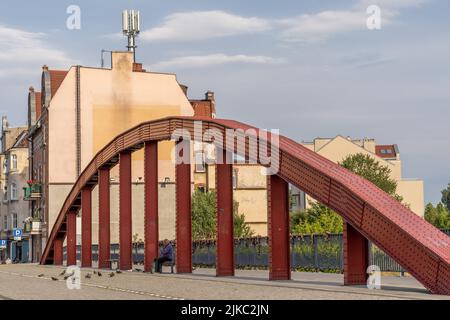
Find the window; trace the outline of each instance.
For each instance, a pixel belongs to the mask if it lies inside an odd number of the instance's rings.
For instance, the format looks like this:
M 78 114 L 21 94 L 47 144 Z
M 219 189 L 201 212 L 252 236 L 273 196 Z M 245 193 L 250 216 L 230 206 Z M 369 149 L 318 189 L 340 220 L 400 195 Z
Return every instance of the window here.
M 8 192 L 6 184 L 4 187 L 3 200 L 6 201 L 8 200 Z
M 233 189 L 237 189 L 238 185 L 238 169 L 234 169 L 233 172 L 232 181 L 233 185 Z
M 16 213 L 12 213 L 11 216 L 12 224 L 11 229 L 16 228 L 17 228 L 17 215 Z
M 11 170 L 16 170 L 17 168 L 17 155 L 13 154 L 11 156 Z
M 7 172 L 8 163 L 7 165 L 7 159 L 5 158 L 3 161 L 3 173 L 6 174 Z
M 196 152 L 195 155 L 195 171 L 201 173 L 205 172 L 206 171 L 205 156 L 203 152 Z
M 8 217 L 6 214 L 3 218 L 3 229 L 6 230 L 8 229 Z
M 17 193 L 17 185 L 14 183 L 12 183 L 11 186 L 11 200 L 18 200 Z

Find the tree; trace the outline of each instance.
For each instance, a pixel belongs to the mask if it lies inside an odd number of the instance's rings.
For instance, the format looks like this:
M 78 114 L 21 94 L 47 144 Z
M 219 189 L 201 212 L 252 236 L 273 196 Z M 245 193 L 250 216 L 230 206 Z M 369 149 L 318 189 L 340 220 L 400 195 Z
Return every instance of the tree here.
M 196 190 L 192 197 L 192 235 L 194 240 L 205 239 L 211 239 L 215 238 L 216 232 L 216 219 L 215 215 L 216 199 L 214 192 L 203 192 Z
M 343 223 L 341 218 L 338 214 L 321 203 L 313 202 L 309 208 L 303 211 L 293 213 L 291 216 L 291 232 L 295 234 L 309 234 L 316 233 L 314 234 L 333 233 L 339 233 L 343 231 Z
M 343 222 L 340 216 L 334 211 L 322 204 L 313 201 L 308 209 L 301 212 L 296 212 L 291 215 L 291 231 L 294 233 L 339 233 L 343 231 Z M 350 155 L 343 160 L 340 165 L 349 170 L 361 176 L 374 184 L 401 202 L 403 200 L 402 197 L 396 194 L 397 182 L 390 177 L 391 171 L 388 167 L 381 164 L 369 155 L 358 153 L 359 154 Z
M 446 206 L 442 203 L 438 203 L 436 207 L 434 207 L 430 202 L 426 205 L 424 217 L 426 221 L 427 221 L 436 227 L 441 229 L 445 229 L 450 228 L 450 213 Z
M 216 194 L 214 191 L 204 192 L 198 190 L 194 192 L 192 199 L 192 235 L 194 240 L 208 239 L 212 239 L 216 238 Z M 245 219 L 245 214 L 239 214 L 238 209 L 238 202 L 233 201 L 233 213 L 234 235 L 237 238 L 251 237 L 254 233 L 246 222 Z
M 390 177 L 391 171 L 388 167 L 380 164 L 377 160 L 366 154 L 358 153 L 358 154 L 347 156 L 340 164 L 341 166 L 361 176 L 369 181 L 373 183 L 388 194 L 395 196 L 397 186 L 397 182 Z
M 441 191 L 442 195 L 442 200 L 441 198 L 442 203 L 446 206 L 447 210 L 450 211 L 450 183 L 449 183 L 446 189 L 445 189 Z

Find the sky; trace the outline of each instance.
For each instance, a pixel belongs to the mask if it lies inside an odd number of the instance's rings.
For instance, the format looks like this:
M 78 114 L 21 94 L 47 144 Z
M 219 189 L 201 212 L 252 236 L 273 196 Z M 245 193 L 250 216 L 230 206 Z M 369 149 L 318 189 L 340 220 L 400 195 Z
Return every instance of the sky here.
M 39 89 L 41 68 L 45 63 L 52 69 L 68 69 L 71 65 L 100 66 L 101 50 L 125 50 L 126 40 L 121 33 L 121 13 L 123 9 L 136 9 L 141 11 L 141 33 L 138 38 L 137 59 L 147 70 L 176 73 L 178 82 L 189 85 L 189 98 L 202 98 L 207 89 L 215 92 L 218 118 L 230 118 L 268 129 L 279 129 L 282 134 L 299 141 L 310 141 L 316 137 L 350 136 L 354 138 L 375 138 L 378 144 L 398 144 L 403 164 L 403 178 L 422 178 L 425 182 L 425 201 L 435 203 L 440 200 L 440 192 L 450 182 L 450 142 L 448 137 L 450 107 L 450 2 L 443 0 L 342 0 L 338 1 L 296 0 L 221 0 L 112 1 L 100 0 L 42 1 L 4 0 L 0 4 L 0 114 L 7 115 L 11 125 L 20 125 L 26 122 L 28 87 L 32 85 Z M 67 29 L 68 9 L 72 5 L 80 7 L 80 29 Z M 381 20 L 380 29 L 370 30 L 365 22 L 374 13 L 365 11 L 372 5 L 378 6 Z

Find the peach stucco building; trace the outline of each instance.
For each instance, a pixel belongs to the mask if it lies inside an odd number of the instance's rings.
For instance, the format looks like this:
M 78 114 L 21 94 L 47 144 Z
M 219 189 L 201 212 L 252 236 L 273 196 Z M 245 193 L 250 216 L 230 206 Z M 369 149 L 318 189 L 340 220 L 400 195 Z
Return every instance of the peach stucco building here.
M 112 52 L 111 69 L 74 66 L 67 71 L 51 70 L 47 67 L 43 67 L 41 92 L 29 91 L 29 107 L 31 167 L 30 174 L 32 179 L 42 184 L 41 197 L 32 203 L 32 213 L 41 219 L 40 241 L 43 248 L 60 209 L 67 195 L 78 176 L 97 152 L 118 134 L 142 122 L 167 116 L 179 115 L 188 116 L 195 115 L 215 117 L 214 94 L 208 90 L 204 100 L 189 100 L 187 96 L 187 87 L 178 83 L 175 74 L 148 72 L 142 69 L 142 65 L 134 63 L 132 52 Z M 159 174 L 160 188 L 159 192 L 160 238 L 175 238 L 175 172 L 171 157 L 174 142 L 162 142 L 159 146 Z M 133 232 L 139 240 L 143 238 L 143 212 L 144 208 L 143 195 L 143 152 L 139 151 L 133 154 L 132 170 L 133 174 Z M 118 167 L 111 170 L 111 243 L 118 243 Z M 251 214 L 248 195 L 239 196 L 239 191 L 236 187 L 236 197 L 241 199 L 242 212 L 248 213 L 249 217 L 248 222 L 265 234 L 265 211 L 261 212 L 262 218 Z M 208 189 L 213 186 L 209 168 L 203 171 L 192 166 L 193 187 Z M 93 243 L 97 243 L 98 229 L 98 191 L 96 187 L 93 191 Z M 245 178 L 239 179 L 241 188 L 250 187 L 250 193 L 258 192 L 265 195 L 265 185 L 253 186 Z M 41 254 L 37 249 L 35 259 Z M 77 230 L 81 230 L 80 223 Z

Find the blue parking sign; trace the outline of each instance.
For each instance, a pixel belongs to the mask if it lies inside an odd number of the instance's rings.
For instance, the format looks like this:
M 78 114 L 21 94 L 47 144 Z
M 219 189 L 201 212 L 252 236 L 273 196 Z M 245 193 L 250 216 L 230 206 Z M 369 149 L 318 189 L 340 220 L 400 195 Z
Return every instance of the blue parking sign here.
M 7 240 L 0 240 L 0 249 L 6 249 L 7 247 Z
M 22 229 L 15 228 L 14 230 L 13 228 L 13 234 L 14 240 L 20 241 L 23 233 L 22 230 Z

